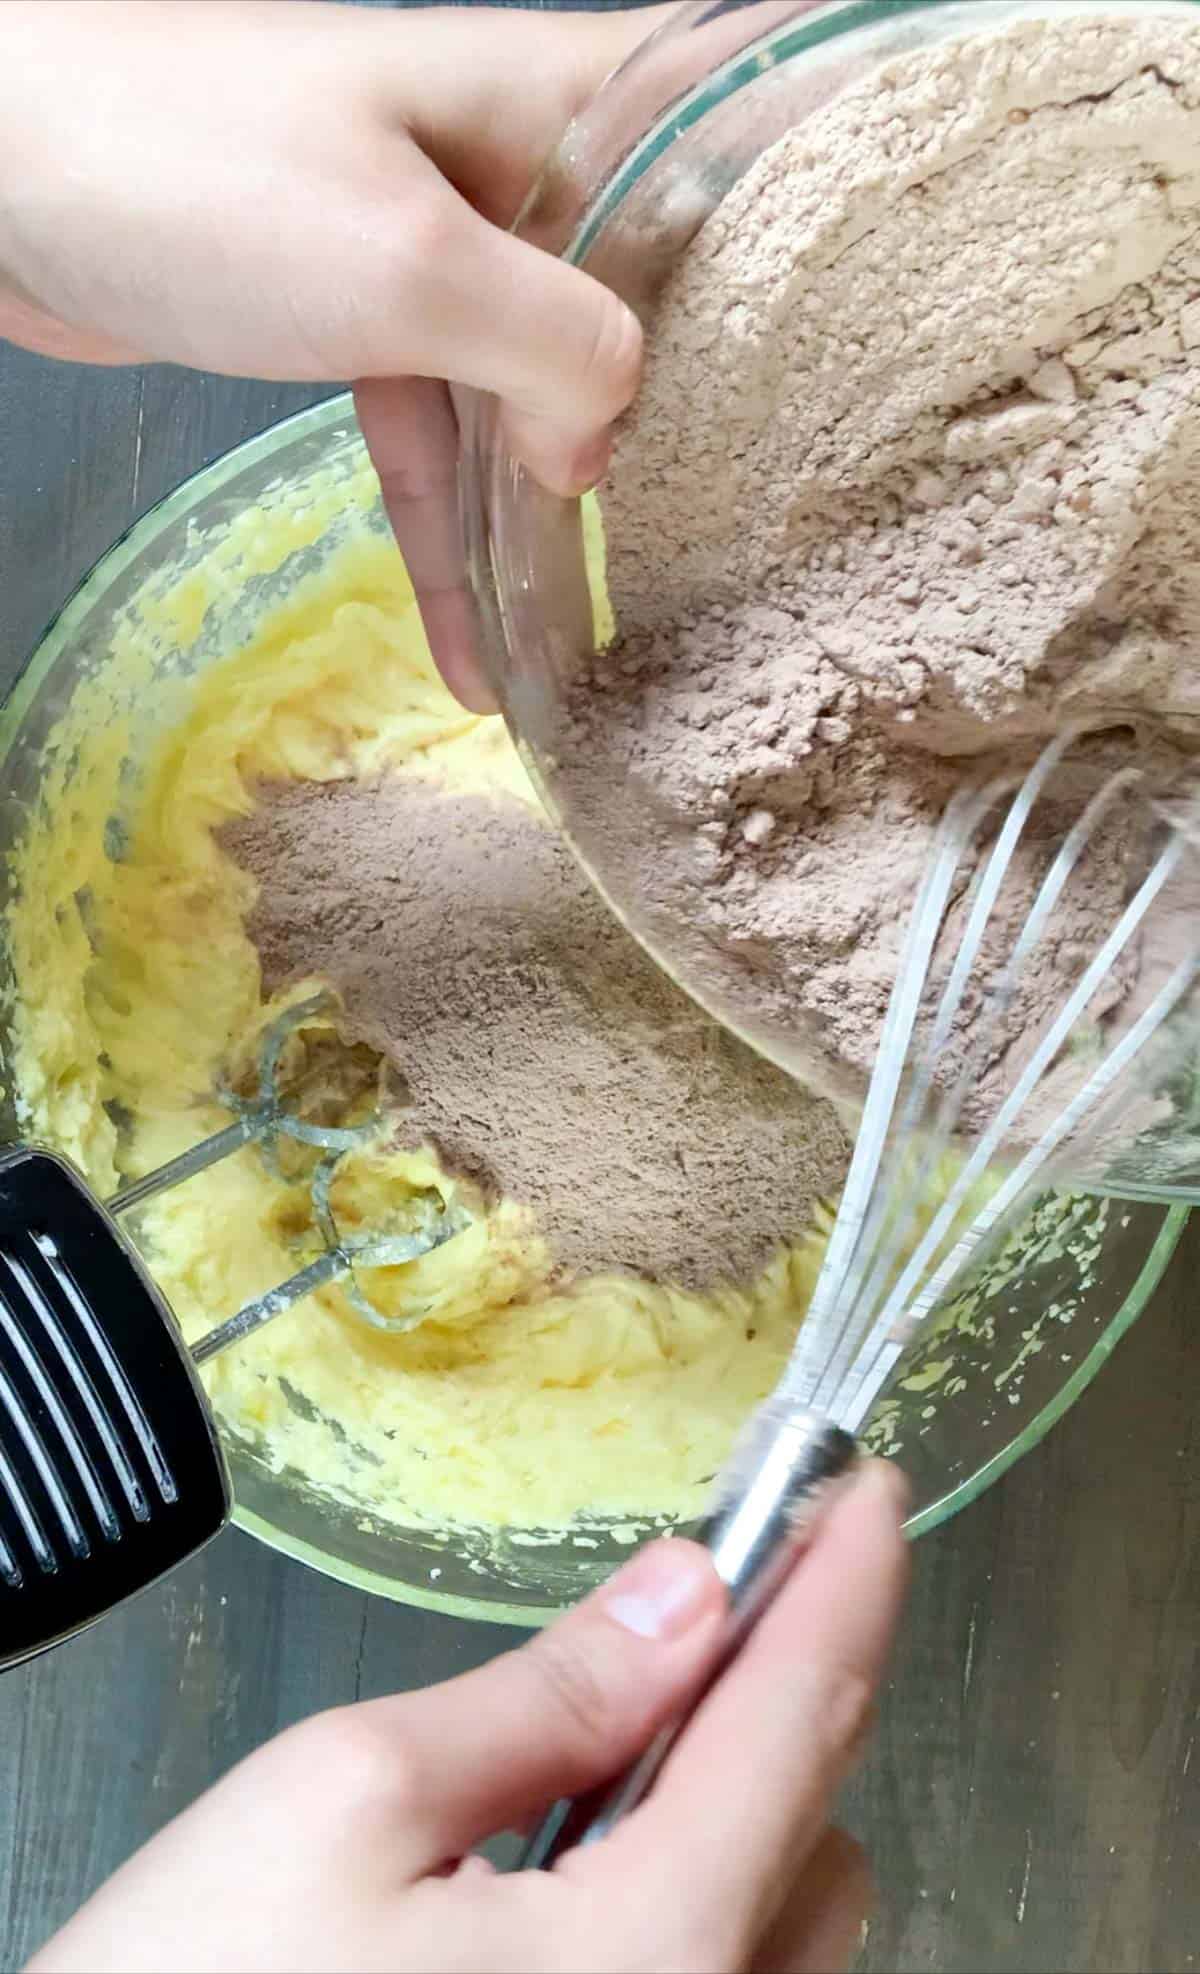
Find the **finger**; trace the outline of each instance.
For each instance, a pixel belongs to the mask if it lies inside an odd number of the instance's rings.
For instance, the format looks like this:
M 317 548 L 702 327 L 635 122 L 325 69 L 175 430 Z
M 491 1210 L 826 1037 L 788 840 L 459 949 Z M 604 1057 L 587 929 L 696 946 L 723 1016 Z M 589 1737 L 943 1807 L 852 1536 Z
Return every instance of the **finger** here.
M 860 1949 L 872 1902 L 871 1876 L 864 1851 L 855 1841 L 838 1829 L 827 1830 L 784 1898 L 783 1906 L 752 1958 L 753 1974 L 841 1974 L 852 1965 Z
M 690 1723 L 649 1800 L 605 1844 L 564 1861 L 569 1866 L 652 1877 L 659 1890 L 689 1887 L 690 1917 L 722 1938 L 754 1942 L 777 1908 L 797 1860 L 811 1851 L 828 1819 L 831 1800 L 855 1752 L 897 1620 L 907 1576 L 907 1554 L 901 1531 L 903 1481 L 886 1463 L 872 1461 L 835 1506 L 785 1588 Z
M 614 1775 L 646 1745 L 656 1730 L 690 1697 L 714 1658 L 726 1609 L 725 1594 L 706 1550 L 672 1538 L 652 1544 L 573 1612 L 516 1652 L 423 1694 L 371 1702 L 355 1712 L 392 1750 L 396 1780 L 398 1865 L 415 1877 L 544 1808 L 558 1796 L 578 1793 Z
M 355 405 L 362 433 L 380 482 L 385 508 L 408 570 L 433 658 L 450 691 L 471 711 L 491 714 L 498 707 L 484 675 L 477 646 L 475 612 L 467 585 L 457 495 L 458 426 L 445 384 L 423 377 L 367 379 L 355 387 Z
M 501 400 L 507 439 L 517 457 L 553 492 L 575 495 L 594 483 L 604 468 L 609 427 L 633 396 L 640 375 L 642 340 L 638 319 L 608 288 L 558 259 L 488 223 L 442 179 L 426 158 L 411 159 L 411 211 L 420 211 L 420 224 L 408 224 L 399 247 L 399 275 L 409 291 L 378 313 L 397 324 L 398 345 L 384 327 L 357 369 L 370 377 L 406 373 L 443 377 L 495 395 Z
M 515 288 L 528 280 L 536 290 L 535 306 L 546 311 L 546 326 L 555 330 L 532 363 L 533 350 L 522 347 L 524 312 L 504 323 L 507 339 L 493 354 L 497 382 L 486 386 L 500 396 L 502 427 L 512 453 L 549 491 L 570 497 L 591 490 L 604 475 L 611 455 L 613 423 L 633 400 L 641 375 L 643 339 L 639 320 L 623 300 L 601 282 L 532 246 L 493 230 L 489 250 L 503 258 Z
M 678 8 L 675 0 L 666 5 L 609 8 L 601 13 L 479 10 L 465 20 L 457 9 L 436 9 L 423 14 L 421 36 L 408 38 L 399 61 L 394 46 L 380 53 L 389 122 L 405 122 L 420 146 L 475 207 L 501 226 L 511 225 L 543 165 L 574 116 L 590 101 L 606 77 Z M 529 90 L 530 74 L 537 73 L 537 90 Z M 464 61 L 464 40 L 469 42 L 469 59 Z

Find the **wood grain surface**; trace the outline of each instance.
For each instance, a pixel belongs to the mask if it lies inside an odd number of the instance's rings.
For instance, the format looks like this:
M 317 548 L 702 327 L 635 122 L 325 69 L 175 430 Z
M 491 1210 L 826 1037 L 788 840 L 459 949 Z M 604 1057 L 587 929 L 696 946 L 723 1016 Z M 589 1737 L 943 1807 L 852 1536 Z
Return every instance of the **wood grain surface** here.
M 844 1816 L 873 1852 L 879 1895 L 863 1965 L 882 1974 L 1187 1970 L 1200 1955 L 1200 1444 L 1199 1223 L 1194 1223 L 1159 1294 L 1095 1385 L 1053 1435 L 971 1510 L 920 1543 L 910 1613 L 868 1762 L 847 1796 Z M 231 1532 L 170 1581 L 82 1639 L 0 1679 L 0 1969 L 13 1969 L 109 1870 L 240 1756 L 285 1724 L 323 1706 L 432 1681 L 484 1660 L 516 1635 L 421 1614 L 345 1590 Z M 230 445 L 323 393 L 159 371 L 113 373 L 59 368 L 0 346 L 0 680 L 6 687 L 55 607 L 115 537 L 171 486 Z

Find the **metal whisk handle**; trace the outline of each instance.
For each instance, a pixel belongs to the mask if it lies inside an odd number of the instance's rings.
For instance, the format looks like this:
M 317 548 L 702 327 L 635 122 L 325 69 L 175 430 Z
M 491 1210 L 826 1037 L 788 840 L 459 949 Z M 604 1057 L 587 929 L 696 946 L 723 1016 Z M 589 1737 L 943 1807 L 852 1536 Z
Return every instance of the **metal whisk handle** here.
M 726 1667 L 786 1579 L 799 1552 L 807 1546 L 835 1488 L 854 1464 L 855 1441 L 821 1414 L 787 1408 L 770 1399 L 752 1417 L 719 1480 L 713 1506 L 692 1534 L 708 1549 L 729 1593 L 728 1628 L 710 1686 Z M 556 1807 L 529 1840 L 516 1868 L 549 1868 L 568 1850 L 600 1840 L 646 1797 L 686 1722 L 686 1716 L 666 1726 L 624 1776 L 589 1795 Z

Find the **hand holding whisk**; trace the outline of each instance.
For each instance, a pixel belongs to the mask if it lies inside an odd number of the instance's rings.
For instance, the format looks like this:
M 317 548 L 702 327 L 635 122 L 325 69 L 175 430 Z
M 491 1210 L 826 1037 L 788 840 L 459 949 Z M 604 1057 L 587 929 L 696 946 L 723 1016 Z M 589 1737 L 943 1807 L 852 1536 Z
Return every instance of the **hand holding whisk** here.
M 1156 799 L 1146 765 L 1112 757 L 1112 741 L 1073 729 L 1048 745 L 1027 772 L 963 786 L 943 815 L 908 921 L 844 1189 L 820 1274 L 783 1379 L 751 1419 L 717 1484 L 712 1507 L 696 1531 L 728 1588 L 730 1616 L 721 1664 L 727 1663 L 787 1575 L 831 1489 L 853 1461 L 855 1436 L 911 1343 L 1038 1193 L 1067 1182 L 1132 1196 L 1184 1194 L 1200 1163 L 1192 1116 L 1200 952 L 1200 811 L 1191 792 Z M 599 1797 L 560 1807 L 528 1845 L 521 1863 L 547 1866 L 566 1849 L 601 1838 L 648 1793 L 680 1729 L 663 1731 L 637 1765 Z

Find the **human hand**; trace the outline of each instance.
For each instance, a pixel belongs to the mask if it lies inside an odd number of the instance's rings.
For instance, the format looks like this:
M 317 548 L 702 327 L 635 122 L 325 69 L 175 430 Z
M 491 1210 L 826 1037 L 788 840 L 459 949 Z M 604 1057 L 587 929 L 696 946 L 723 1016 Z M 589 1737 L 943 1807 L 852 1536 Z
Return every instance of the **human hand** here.
M 207 1970 L 441 1974 L 441 1970 L 636 1974 L 643 1969 L 819 1974 L 846 1965 L 858 1941 L 866 1900 L 866 1870 L 857 1846 L 828 1826 L 832 1798 L 859 1750 L 907 1578 L 899 1477 L 872 1461 L 837 1503 L 778 1599 L 688 1723 L 651 1795 L 608 1839 L 563 1857 L 553 1871 L 498 1875 L 470 1850 L 497 1830 L 532 1823 L 556 1796 L 579 1794 L 618 1773 L 701 1685 L 721 1636 L 725 1597 L 705 1551 L 681 1540 L 655 1543 L 571 1614 L 520 1650 L 430 1691 L 363 1703 L 304 1722 L 249 1758 L 133 1858 L 31 1963 L 31 1974 Z
M 634 394 L 642 344 L 636 317 L 605 287 L 504 231 L 568 120 L 669 8 L 561 16 L 483 9 L 397 13 L 283 0 L 5 0 L 0 19 L 0 335 L 48 355 L 101 364 L 167 360 L 231 374 L 294 380 L 357 380 L 357 408 L 439 666 L 454 692 L 481 711 L 494 704 L 477 665 L 455 505 L 457 430 L 444 379 L 499 394 L 508 444 L 538 478 L 557 492 L 579 493 L 603 472 L 610 424 Z

